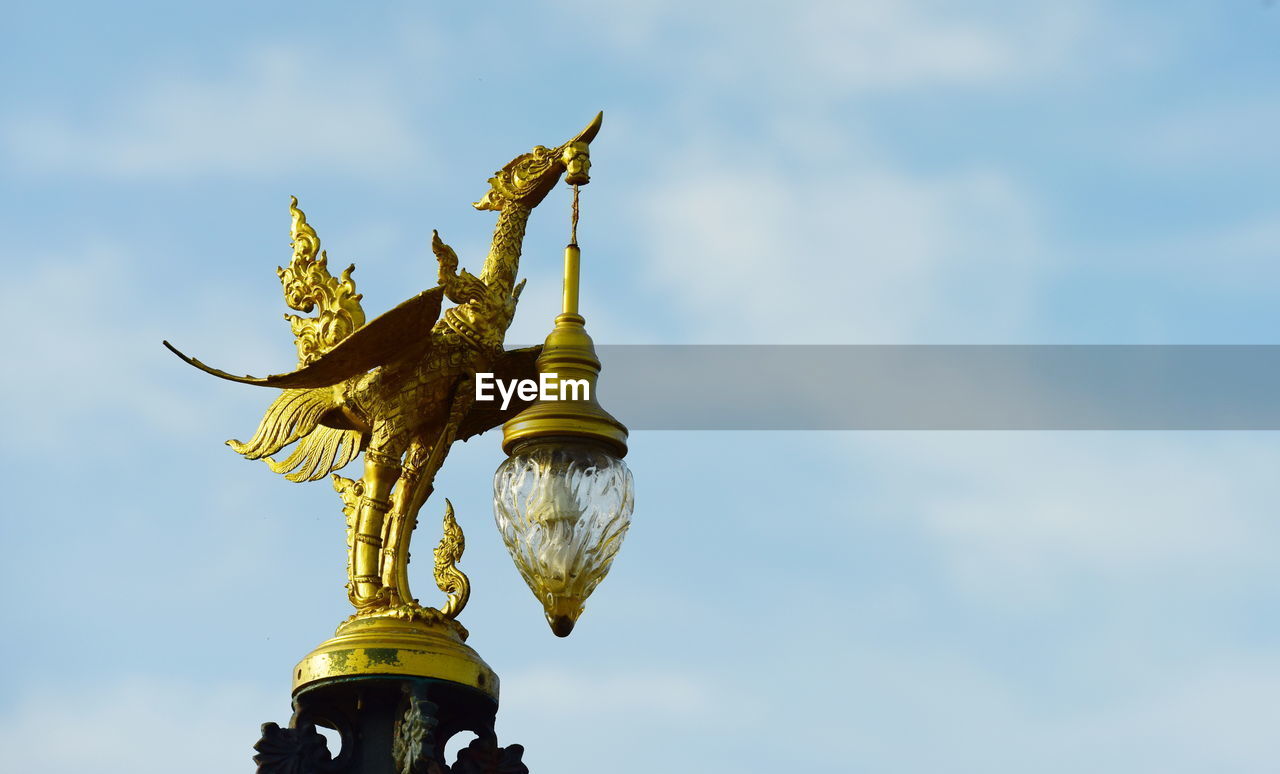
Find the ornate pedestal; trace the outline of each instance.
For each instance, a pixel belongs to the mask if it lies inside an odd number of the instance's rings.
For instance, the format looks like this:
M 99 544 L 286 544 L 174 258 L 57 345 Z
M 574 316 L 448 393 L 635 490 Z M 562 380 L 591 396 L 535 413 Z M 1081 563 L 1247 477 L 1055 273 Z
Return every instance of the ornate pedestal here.
M 367 677 L 341 678 L 303 688 L 294 698 L 295 711 L 287 729 L 270 722 L 262 725 L 262 737 L 254 746 L 258 774 L 514 774 L 529 774 L 521 759 L 524 750 L 520 745 L 498 748 L 493 727 L 498 702 L 478 690 L 428 677 Z M 450 767 L 444 760 L 444 747 L 452 736 L 466 730 L 478 735 Z M 341 748 L 335 755 L 315 726 L 335 729 L 341 737 Z
M 377 617 L 351 620 L 298 664 L 294 671 L 293 716 L 287 729 L 270 722 L 262 726 L 262 737 L 255 746 L 258 774 L 527 774 L 520 745 L 498 748 L 493 725 L 498 705 L 498 680 L 490 668 L 462 641 L 463 629 L 453 621 L 436 617 L 433 622 Z M 444 759 L 444 747 L 456 733 L 472 732 L 477 736 L 450 767 Z M 317 726 L 336 730 L 341 740 L 340 750 L 331 750 Z

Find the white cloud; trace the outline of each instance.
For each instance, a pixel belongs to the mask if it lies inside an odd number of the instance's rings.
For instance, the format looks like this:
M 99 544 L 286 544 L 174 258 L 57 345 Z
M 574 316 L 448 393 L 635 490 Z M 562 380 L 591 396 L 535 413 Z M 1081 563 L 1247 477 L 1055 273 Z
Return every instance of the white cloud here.
M 5 358 L 14 377 L 0 381 L 0 397 L 6 405 L 22 408 L 12 413 L 1 449 L 12 453 L 53 451 L 77 444 L 85 454 L 120 453 L 139 442 L 138 431 L 160 427 L 167 432 L 192 431 L 210 419 L 202 409 L 203 387 L 191 388 L 170 379 L 186 367 L 162 349 L 161 341 L 189 330 L 216 336 L 249 360 L 270 361 L 254 350 L 261 337 L 247 332 L 245 322 L 228 316 L 215 288 L 205 286 L 206 296 L 185 299 L 180 330 L 174 305 L 149 299 L 135 280 L 143 274 L 127 250 L 101 237 L 63 255 L 31 255 L 23 268 L 15 269 L 0 289 L 0 301 L 16 320 L 30 321 L 9 345 Z M 243 399 L 261 401 L 261 396 L 244 394 Z M 171 315 L 166 323 L 153 317 Z M 238 397 L 223 390 L 229 401 Z
M 249 771 L 261 722 L 274 721 L 286 725 L 289 712 L 287 693 L 271 696 L 253 686 L 228 684 L 209 685 L 161 680 L 146 676 L 117 679 L 105 684 L 77 685 L 74 689 L 45 691 L 41 695 L 20 697 L 0 717 L 0 745 L 5 751 L 7 770 L 50 774 L 78 774 L 89 771 L 166 774 L 175 770 L 197 774 L 222 774 L 228 771 Z
M 1042 771 L 1048 773 L 1162 771 L 1190 774 L 1227 769 L 1248 773 L 1268 771 L 1278 749 L 1268 722 L 1275 712 L 1280 666 L 1273 657 L 1238 649 L 1197 648 L 1198 661 L 1178 660 L 1159 650 L 1158 637 L 1142 637 L 1134 649 L 1096 632 L 1061 632 L 1047 653 L 1039 639 L 1024 644 L 1011 664 L 973 650 L 943 628 L 897 642 L 874 628 L 887 623 L 874 612 L 857 608 L 860 636 L 833 642 L 847 609 L 828 605 L 826 615 L 806 616 L 803 605 L 777 621 L 768 619 L 758 637 L 745 642 L 727 637 L 716 651 L 704 650 L 700 661 L 615 672 L 592 667 L 536 669 L 504 675 L 499 739 L 527 746 L 525 761 L 569 772 L 597 770 L 603 758 L 618 772 L 647 771 L 662 765 L 688 770 L 770 770 L 783 760 L 793 767 L 908 772 Z M 639 742 L 674 734 L 690 743 L 654 749 Z
M 1279 749 L 1269 721 L 1276 714 L 1280 667 L 1274 658 L 1242 657 L 1216 652 L 1199 664 L 1165 665 L 1151 685 L 1132 687 L 1124 670 L 1139 666 L 1105 655 L 1100 658 L 1074 656 L 1058 666 L 1068 674 L 1025 675 L 1016 668 L 995 670 L 977 665 L 939 643 L 917 643 L 893 652 L 853 645 L 842 663 L 829 665 L 828 683 L 842 687 L 833 693 L 855 699 L 806 706 L 810 723 L 787 723 L 797 767 L 820 767 L 838 760 L 851 770 L 910 772 L 1043 772 L 1050 774 L 1151 771 L 1191 774 L 1219 771 L 1259 773 L 1271 771 Z M 1157 652 L 1138 657 L 1159 661 Z M 1037 662 L 1048 667 L 1053 658 Z
M 837 2 L 802 3 L 771 14 L 760 35 L 768 40 L 797 42 L 785 47 L 789 65 L 774 71 L 776 88 L 786 88 L 786 82 L 799 73 L 823 77 L 830 85 L 854 92 L 945 84 L 997 84 L 1017 80 L 1040 71 L 1059 50 L 1059 38 L 1072 28 L 1069 24 L 1041 24 L 1033 17 L 1024 17 L 1012 23 L 963 18 L 945 7 L 882 0 L 878 2 Z M 1072 21 L 1060 12 L 1053 14 L 1060 23 Z
M 1078 51 L 1094 30 L 1086 5 L 1003 9 L 1001 14 L 959 11 L 952 5 L 915 0 L 773 2 L 689 4 L 663 0 L 627 4 L 625 10 L 572 0 L 560 4 L 593 19 L 592 29 L 604 35 L 615 52 L 646 58 L 646 65 L 682 69 L 694 83 L 707 82 L 778 96 L 818 96 L 818 84 L 822 97 L 943 85 L 987 87 L 1018 83 L 1081 61 Z M 654 62 L 653 51 L 660 48 L 669 54 Z
M 1158 585 L 1169 590 L 1238 588 L 1240 583 L 1268 567 L 1280 534 L 1268 505 L 1280 497 L 1280 485 L 1272 472 L 1280 465 L 1280 449 L 1269 434 L 1137 433 L 914 433 L 865 436 L 848 442 L 860 445 L 859 464 L 878 459 L 876 478 L 898 494 L 893 513 L 910 517 L 915 529 L 939 550 L 939 558 L 960 587 L 994 603 L 1038 603 L 1048 598 L 1068 598 L 1079 591 L 1077 584 L 1092 580 L 1143 593 Z
M 1049 726 L 1038 730 L 1046 749 L 1056 740 L 1066 757 L 1062 762 L 1062 770 L 1083 771 L 1104 760 L 1116 770 L 1136 771 L 1149 767 L 1154 759 L 1160 771 L 1193 774 L 1216 771 L 1268 772 L 1280 756 L 1280 743 L 1275 736 L 1273 720 L 1280 709 L 1280 666 L 1273 657 L 1243 656 L 1226 661 L 1205 663 L 1185 674 L 1166 676 L 1166 683 L 1142 697 L 1077 718 L 1058 735 Z
M 507 716 L 548 712 L 584 717 L 604 713 L 627 716 L 637 713 L 662 713 L 673 719 L 698 717 L 707 714 L 717 702 L 714 689 L 705 678 L 666 669 L 629 669 L 624 672 L 602 673 L 597 670 L 571 670 L 561 667 L 541 667 L 503 676 L 503 711 Z
M 1270 298 L 1279 280 L 1276 258 L 1280 253 L 1280 222 L 1270 210 L 1259 215 L 1246 211 L 1231 222 L 1215 226 L 1163 229 L 1136 249 L 1131 245 L 1101 245 L 1081 259 L 1088 271 L 1105 275 L 1140 278 L 1152 287 L 1181 287 L 1193 290 L 1198 298 L 1214 292 Z M 1179 344 L 1201 340 L 1207 343 L 1222 343 L 1219 332 L 1206 326 L 1198 316 L 1186 315 L 1190 318 Z M 1233 332 L 1231 343 L 1249 343 L 1240 337 L 1249 336 L 1259 343 L 1271 343 L 1275 338 L 1270 326 L 1262 325 L 1247 331 Z
M 172 178 L 192 175 L 245 176 L 284 170 L 296 172 L 321 165 L 359 177 L 392 174 L 417 160 L 424 143 L 417 128 L 411 128 L 392 84 L 371 68 L 352 67 L 336 70 L 294 48 L 257 50 L 223 77 L 207 78 L 176 73 L 131 84 L 133 90 L 111 98 L 111 107 L 83 123 L 65 115 L 32 113 L 8 117 L 0 135 L 14 164 L 42 172 L 86 173 L 116 178 Z
M 739 680 L 725 681 L 708 669 L 698 672 L 689 665 L 668 662 L 642 665 L 632 661 L 622 668 L 578 665 L 573 668 L 537 666 L 503 675 L 503 697 L 498 719 L 498 737 L 504 744 L 521 743 L 527 747 L 524 759 L 530 770 L 599 771 L 604 760 L 614 772 L 645 772 L 675 767 L 690 771 L 715 770 L 716 763 L 725 764 L 727 757 L 716 749 L 723 744 L 741 745 L 742 735 L 756 732 L 775 709 L 768 705 L 768 691 L 751 690 Z M 689 741 L 671 745 L 649 744 L 647 740 L 675 738 Z
M 680 169 L 641 194 L 642 219 L 652 225 L 647 263 L 653 267 L 654 281 L 683 303 L 691 333 L 703 341 L 765 343 L 964 343 L 1007 342 L 1020 331 L 1026 336 L 1025 314 L 1037 267 L 1043 268 L 1044 249 L 1038 244 L 1033 205 L 1012 181 L 993 171 L 962 172 L 952 176 L 920 177 L 879 165 L 857 163 L 834 168 L 826 174 L 795 180 L 779 169 L 741 167 L 736 161 L 693 153 L 674 165 Z
M 1274 139 L 1280 131 L 1280 110 L 1271 96 L 1238 95 L 1233 97 L 1206 100 L 1202 97 L 1193 103 L 1166 108 L 1152 115 L 1143 115 L 1117 144 L 1126 161 L 1142 163 L 1166 173 L 1172 167 L 1184 172 L 1206 170 L 1274 168 L 1280 158 Z

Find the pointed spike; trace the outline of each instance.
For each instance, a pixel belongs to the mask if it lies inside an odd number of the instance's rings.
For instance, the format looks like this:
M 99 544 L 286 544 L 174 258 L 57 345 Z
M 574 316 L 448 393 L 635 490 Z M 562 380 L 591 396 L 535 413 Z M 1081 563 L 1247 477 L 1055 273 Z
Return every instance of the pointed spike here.
M 602 123 L 603 111 L 597 112 L 597 114 L 578 136 L 577 136 L 570 142 L 581 142 L 590 144 L 598 133 Z

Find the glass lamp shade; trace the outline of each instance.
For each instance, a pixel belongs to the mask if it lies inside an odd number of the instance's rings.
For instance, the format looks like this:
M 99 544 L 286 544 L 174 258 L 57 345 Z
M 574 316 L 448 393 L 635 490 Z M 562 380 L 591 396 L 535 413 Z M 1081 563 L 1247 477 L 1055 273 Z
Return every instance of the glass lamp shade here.
M 628 529 L 634 502 L 632 473 L 623 461 L 598 444 L 570 439 L 543 439 L 520 446 L 496 471 L 494 486 L 495 519 L 504 541 L 522 577 L 543 605 L 550 625 L 556 636 L 567 637 L 582 612 L 585 600 L 605 577 Z

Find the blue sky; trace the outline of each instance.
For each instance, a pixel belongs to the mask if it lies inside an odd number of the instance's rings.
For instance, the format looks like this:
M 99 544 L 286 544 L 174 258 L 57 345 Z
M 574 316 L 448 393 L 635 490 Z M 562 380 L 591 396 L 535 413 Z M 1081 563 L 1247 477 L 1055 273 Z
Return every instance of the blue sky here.
M 1263 1 L 1039 4 L 997 2 L 587 3 L 536 4 L 172 4 L 43 4 L 9 9 L 0 37 L 0 289 L 11 330 L 2 398 L 10 410 L 3 443 L 8 636 L 0 647 L 0 743 L 16 771 L 245 771 L 259 722 L 287 720 L 290 668 L 345 615 L 340 504 L 325 484 L 292 485 L 220 445 L 253 429 L 267 396 L 188 370 L 159 347 L 162 337 L 232 371 L 278 371 L 294 362 L 274 268 L 288 259 L 288 195 L 297 195 L 337 267 L 353 261 L 366 309 L 377 314 L 433 282 L 429 232 L 436 227 L 473 271 L 483 256 L 493 217 L 470 209 L 494 169 L 533 145 L 562 143 L 603 108 L 591 185 L 583 190 L 584 312 L 599 343 L 1277 343 L 1280 239 L 1280 9 Z M 503 678 L 500 738 L 524 744 L 532 771 L 773 771 L 781 768 L 879 772 L 1274 772 L 1280 689 L 1279 440 L 1267 433 L 735 433 L 636 433 L 629 459 L 639 490 L 632 534 L 571 639 L 553 638 L 490 525 L 489 481 L 502 456 L 494 437 L 455 449 L 437 490 L 453 501 L 468 539 L 471 641 Z M 534 213 L 521 271 L 530 281 L 508 341 L 540 341 L 555 311 L 569 200 L 561 190 Z

